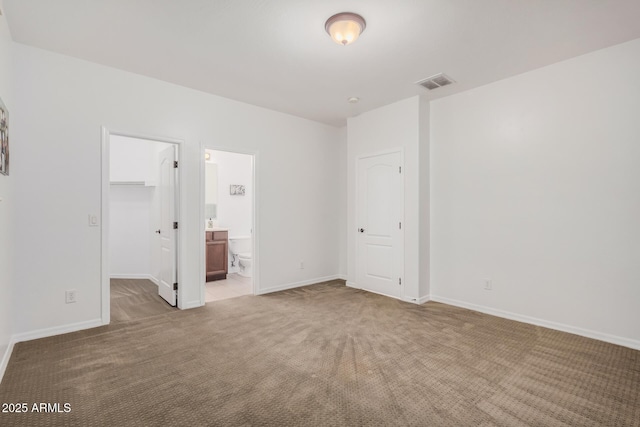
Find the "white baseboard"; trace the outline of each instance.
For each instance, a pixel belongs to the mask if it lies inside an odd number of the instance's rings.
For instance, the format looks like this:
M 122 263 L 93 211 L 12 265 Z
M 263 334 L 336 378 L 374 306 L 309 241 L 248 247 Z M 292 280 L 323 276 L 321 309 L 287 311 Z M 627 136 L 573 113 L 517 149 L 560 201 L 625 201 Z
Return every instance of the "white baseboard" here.
M 155 283 L 156 284 L 158 284 L 158 279 L 156 279 L 153 275 L 149 274 L 111 274 L 109 277 L 112 279 L 147 279 Z
M 102 318 L 98 318 L 93 320 L 71 324 L 56 327 L 37 330 L 13 335 L 12 339 L 14 343 L 38 339 L 77 331 L 96 327 L 103 326 Z
M 265 289 L 260 289 L 257 291 L 257 295 L 262 295 L 275 292 L 286 290 L 309 285 L 325 282 L 333 280 L 340 279 L 339 275 L 334 275 L 311 279 L 298 282 L 282 285 Z
M 435 295 L 431 295 L 431 300 L 437 302 L 468 309 L 508 319 L 569 333 L 586 337 L 638 350 L 640 350 L 640 341 L 603 333 L 555 322 L 501 310 Z
M 431 301 L 431 299 L 430 295 L 427 295 L 422 297 L 418 300 L 418 304 L 423 304 L 427 302 Z
M 354 282 L 346 281 L 346 286 L 356 289 L 360 289 L 380 295 L 392 298 L 401 300 L 402 301 L 420 305 L 430 301 L 429 295 L 418 298 L 408 297 L 400 298 L 382 293 L 364 289 L 359 286 Z
M 404 301 L 419 305 L 421 305 L 431 300 L 429 295 L 418 298 L 406 297 L 403 299 Z
M 343 280 L 346 282 L 348 279 L 346 274 L 339 274 L 338 277 L 338 279 Z
M 7 348 L 6 348 L 1 360 L 0 361 L 0 383 L 1 383 L 12 353 L 15 342 L 12 337 L 10 339 Z

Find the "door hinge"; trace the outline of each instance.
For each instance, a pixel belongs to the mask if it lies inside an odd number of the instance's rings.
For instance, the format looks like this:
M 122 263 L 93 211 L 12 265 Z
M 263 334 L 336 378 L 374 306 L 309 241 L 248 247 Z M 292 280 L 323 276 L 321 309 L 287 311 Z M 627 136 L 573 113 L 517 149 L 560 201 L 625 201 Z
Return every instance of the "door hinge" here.
M 402 229 L 402 224 L 403 223 L 399 222 L 399 229 Z
M 400 277 L 399 280 L 399 285 L 402 285 L 402 281 Z
M 402 172 L 402 168 L 403 167 L 399 166 L 399 171 L 400 175 Z
M 178 168 L 178 161 L 176 161 L 178 160 L 174 161 L 174 168 Z
M 173 229 L 178 229 L 178 222 L 173 222 Z
M 178 290 L 178 283 L 174 283 L 173 286 L 173 290 L 176 291 Z

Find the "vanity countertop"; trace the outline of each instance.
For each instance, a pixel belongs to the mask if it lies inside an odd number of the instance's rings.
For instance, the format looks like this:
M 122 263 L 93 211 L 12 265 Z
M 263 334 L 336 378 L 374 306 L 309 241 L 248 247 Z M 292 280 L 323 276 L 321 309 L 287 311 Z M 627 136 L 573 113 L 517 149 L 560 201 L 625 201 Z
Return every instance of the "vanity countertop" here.
M 209 228 L 206 228 L 206 231 L 228 231 L 228 229 L 221 227 L 213 227 Z

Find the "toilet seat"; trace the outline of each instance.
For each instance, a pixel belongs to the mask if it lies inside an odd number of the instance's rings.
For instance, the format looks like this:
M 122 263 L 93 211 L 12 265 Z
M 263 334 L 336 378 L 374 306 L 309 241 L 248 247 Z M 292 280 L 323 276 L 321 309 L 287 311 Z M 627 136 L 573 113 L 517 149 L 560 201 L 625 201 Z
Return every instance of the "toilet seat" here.
M 241 259 L 251 259 L 251 253 L 245 252 L 247 253 L 242 253 L 238 254 L 238 257 Z

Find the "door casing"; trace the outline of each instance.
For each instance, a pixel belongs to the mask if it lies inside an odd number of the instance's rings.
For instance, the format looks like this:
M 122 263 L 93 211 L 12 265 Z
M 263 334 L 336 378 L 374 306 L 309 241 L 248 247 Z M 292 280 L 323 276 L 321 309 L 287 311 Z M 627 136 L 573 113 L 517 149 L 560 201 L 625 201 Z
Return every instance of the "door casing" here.
M 114 135 L 172 144 L 176 144 L 178 161 L 183 158 L 183 152 L 184 140 L 116 130 L 103 126 L 101 134 L 101 234 L 101 318 L 103 326 L 110 323 L 110 288 L 109 265 L 109 218 L 110 200 L 109 196 L 110 182 L 110 136 Z M 176 221 L 180 221 L 184 217 L 180 214 L 184 209 L 183 187 L 185 184 L 183 172 L 184 168 L 178 167 L 176 190 Z M 186 233 L 179 231 L 176 243 L 178 278 L 178 284 L 183 283 L 184 269 L 183 263 Z M 184 309 L 184 289 L 179 284 L 177 296 L 177 308 Z
M 252 267 L 253 271 L 252 275 L 253 295 L 260 295 L 260 290 L 259 283 L 260 279 L 259 246 L 259 208 L 257 204 L 257 196 L 260 190 L 258 177 L 259 171 L 259 151 L 247 150 L 242 149 L 218 146 L 211 146 L 200 143 L 200 207 L 201 241 L 200 266 L 200 280 L 201 288 L 200 293 L 201 305 L 205 305 L 206 275 L 206 236 L 205 231 L 206 227 L 205 214 L 205 150 L 220 151 L 249 155 L 253 157 L 252 184 L 253 191 L 252 198 Z

